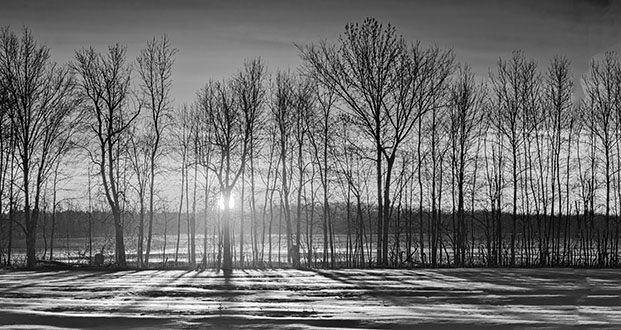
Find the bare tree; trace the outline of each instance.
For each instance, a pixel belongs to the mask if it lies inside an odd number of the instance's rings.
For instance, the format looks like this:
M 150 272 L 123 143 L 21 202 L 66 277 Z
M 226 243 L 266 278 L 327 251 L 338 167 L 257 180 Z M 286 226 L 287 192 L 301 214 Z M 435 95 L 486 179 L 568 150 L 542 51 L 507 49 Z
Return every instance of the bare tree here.
M 317 85 L 314 89 L 318 106 L 318 115 L 314 123 L 310 129 L 309 139 L 313 149 L 314 159 L 319 170 L 319 176 L 323 193 L 323 205 L 322 209 L 323 215 L 323 229 L 324 237 L 323 241 L 324 259 L 324 267 L 327 268 L 328 237 L 329 211 L 329 199 L 330 195 L 329 184 L 329 167 L 328 163 L 329 157 L 329 150 L 333 148 L 331 138 L 334 138 L 334 129 L 332 128 L 334 107 L 336 96 L 333 91 Z M 309 245 L 309 267 L 310 265 L 311 248 Z M 312 232 L 310 238 L 310 243 L 312 243 Z M 352 180 L 348 180 L 351 186 Z
M 207 109 L 211 135 L 210 142 L 213 147 L 212 156 L 210 160 L 209 168 L 215 175 L 218 181 L 222 195 L 221 204 L 223 210 L 222 214 L 223 236 L 223 263 L 222 268 L 225 273 L 230 273 L 232 269 L 232 260 L 230 234 L 230 206 L 234 204 L 231 199 L 233 189 L 247 165 L 251 137 L 256 131 L 260 108 L 249 104 L 245 105 L 235 81 L 224 81 L 208 84 L 206 88 L 214 88 L 216 99 L 213 108 Z M 240 75 L 252 76 L 258 72 L 263 72 L 263 65 L 259 59 L 246 61 Z M 260 79 L 247 79 L 254 82 L 261 83 Z
M 291 210 L 290 209 L 291 177 L 293 169 L 287 168 L 292 157 L 289 157 L 292 152 L 293 144 L 292 138 L 295 121 L 295 115 L 294 108 L 296 88 L 295 78 L 290 72 L 277 72 L 273 87 L 271 107 L 271 117 L 275 125 L 278 149 L 279 163 L 281 167 L 278 175 L 280 178 L 280 194 L 283 205 L 286 230 L 286 239 L 288 251 L 292 244 L 293 246 L 292 237 Z
M 248 146 L 248 169 L 250 172 L 250 180 L 251 228 L 251 234 L 256 233 L 256 228 L 255 224 L 256 218 L 254 167 L 255 156 L 259 131 L 262 127 L 262 122 L 266 97 L 266 92 L 265 81 L 266 71 L 265 66 L 260 59 L 248 60 L 242 69 L 233 79 L 233 90 L 238 99 L 239 105 L 243 113 L 252 113 L 255 121 L 250 127 Z M 243 192 L 239 203 L 242 207 L 240 226 L 240 265 L 243 265 L 244 259 L 244 218 L 243 209 L 244 200 Z M 246 174 L 246 169 L 242 168 L 242 176 Z M 256 238 L 256 234 L 250 236 Z M 254 253 L 258 249 L 254 248 Z
M 21 177 L 21 186 L 24 198 L 25 227 L 27 258 L 27 265 L 30 269 L 36 265 L 36 247 L 37 227 L 42 190 L 57 157 L 54 149 L 66 130 L 71 126 L 76 108 L 75 87 L 73 78 L 69 70 L 50 62 L 49 48 L 37 44 L 29 30 L 25 29 L 20 38 L 7 28 L 0 30 L 0 82 L 9 99 L 11 124 L 16 142 L 16 155 L 19 159 L 19 166 Z
M 455 171 L 455 180 L 453 188 L 457 188 L 457 204 L 456 213 L 457 220 L 455 234 L 456 247 L 455 252 L 455 265 L 463 265 L 465 261 L 467 235 L 466 234 L 465 211 L 465 189 L 467 170 L 475 160 L 476 156 L 473 149 L 478 139 L 481 135 L 481 124 L 483 112 L 482 106 L 485 96 L 483 87 L 476 84 L 473 75 L 468 66 L 460 67 L 457 78 L 451 89 L 450 102 L 451 143 L 454 154 L 452 164 Z
M 57 201 L 57 193 L 59 189 L 58 184 L 64 180 L 68 179 L 70 175 L 65 174 L 63 178 L 59 178 L 59 175 L 63 173 L 63 168 L 70 167 L 71 162 L 66 160 L 67 156 L 70 156 L 70 153 L 75 150 L 78 145 L 74 139 L 83 129 L 84 116 L 82 111 L 82 109 L 76 107 L 74 117 L 68 124 L 63 131 L 58 137 L 52 150 L 52 154 L 51 161 L 53 164 L 50 174 L 52 181 L 52 212 L 51 216 L 52 224 L 50 242 L 50 261 L 53 257 L 54 231 L 56 222 L 57 208 L 61 201 Z
M 11 208 L 9 203 L 5 203 L 5 197 L 10 189 L 10 174 L 12 171 L 12 161 L 14 157 L 14 136 L 12 133 L 12 128 L 10 114 L 11 109 L 10 98 L 8 92 L 4 87 L 5 83 L 0 83 L 0 213 L 4 215 Z M 0 222 L 0 237 L 4 246 L 4 239 L 7 239 L 6 253 L 7 257 L 5 260 L 6 265 L 10 263 L 10 247 L 8 243 L 12 238 L 12 219 L 2 216 Z M 4 79 L 1 74 L 0 79 Z M 7 205 L 9 207 L 7 211 Z
M 605 184 L 605 230 L 602 236 L 602 245 L 599 250 L 598 262 L 601 266 L 610 264 L 609 250 L 611 246 L 610 227 L 612 194 L 614 149 L 618 141 L 615 134 L 614 117 L 621 105 L 621 94 L 619 88 L 621 81 L 621 66 L 617 54 L 609 51 L 601 61 L 592 61 L 590 74 L 583 80 L 586 92 L 586 105 L 585 110 L 590 112 L 589 116 L 593 120 L 587 120 L 586 124 L 594 138 L 595 148 L 603 154 L 603 176 Z
M 452 52 L 443 50 L 435 46 L 424 48 L 417 42 L 408 51 L 407 57 L 402 60 L 401 71 L 393 97 L 395 108 L 390 121 L 395 141 L 392 146 L 390 155 L 388 159 L 389 169 L 393 169 L 397 156 L 397 149 L 405 140 L 418 122 L 419 134 L 422 129 L 424 133 L 424 126 L 420 126 L 421 121 L 428 115 L 427 135 L 431 135 L 430 150 L 431 172 L 432 176 L 431 199 L 430 237 L 433 244 L 428 245 L 432 252 L 432 262 L 436 263 L 434 255 L 439 246 L 441 214 L 438 209 L 441 203 L 443 161 L 448 145 L 443 141 L 447 131 L 446 123 L 443 118 L 447 115 L 446 110 L 449 88 L 449 78 L 454 69 L 454 56 Z M 385 222 L 384 237 L 383 242 L 387 242 L 389 228 Z M 385 210 L 386 218 L 389 214 L 390 207 L 386 198 Z M 386 185 L 390 184 L 390 175 L 387 175 Z M 387 243 L 384 247 L 385 258 L 387 255 Z M 387 192 L 389 187 L 385 187 Z
M 307 159 L 307 141 L 309 134 L 309 126 L 314 115 L 313 108 L 314 104 L 313 86 L 310 80 L 301 76 L 295 87 L 294 100 L 293 99 L 294 121 L 293 129 L 296 147 L 297 178 L 296 221 L 296 230 L 294 243 L 288 251 L 291 253 L 290 258 L 295 268 L 300 266 L 300 252 L 302 211 L 302 196 L 307 180 L 307 169 L 310 163 Z
M 148 182 L 149 166 L 149 149 L 150 140 L 149 133 L 138 127 L 131 127 L 130 130 L 128 145 L 128 155 L 132 173 L 135 178 L 135 182 L 132 186 L 137 195 L 139 207 L 138 241 L 137 250 L 137 263 L 138 267 L 142 267 L 144 263 L 143 254 L 144 229 L 145 207 L 145 199 Z
M 537 100 L 540 92 L 539 75 L 536 64 L 533 60 L 526 59 L 522 52 L 513 52 L 512 58 L 508 61 L 499 60 L 497 75 L 491 77 L 492 88 L 495 96 L 494 101 L 500 111 L 494 113 L 499 117 L 492 120 L 496 130 L 504 135 L 508 143 L 508 148 L 512 158 L 512 226 L 510 243 L 511 257 L 510 261 L 511 265 L 515 265 L 515 242 L 517 229 L 518 187 L 520 170 L 518 166 L 520 152 L 534 128 L 535 123 L 530 120 L 531 113 L 536 111 Z
M 272 238 L 273 206 L 274 194 L 277 188 L 277 184 L 278 180 L 275 179 L 280 165 L 280 157 L 278 157 L 278 129 L 273 121 L 268 121 L 263 131 L 264 135 L 266 152 L 260 153 L 258 160 L 262 160 L 268 166 L 257 172 L 265 189 L 261 217 L 261 228 L 262 226 L 260 260 L 262 264 L 265 262 L 265 245 L 266 231 L 267 229 L 268 261 L 271 266 L 272 256 Z M 267 219 L 268 208 L 269 210 L 269 223 Z
M 162 136 L 169 124 L 171 98 L 170 93 L 172 86 L 172 68 L 177 50 L 171 46 L 169 40 L 165 34 L 158 38 L 154 38 L 147 42 L 147 46 L 140 53 L 137 60 L 138 65 L 137 69 L 140 79 L 141 101 L 145 109 L 149 111 L 150 119 L 147 124 L 148 130 L 152 135 L 149 139 L 149 216 L 145 265 L 148 267 L 151 248 L 154 212 L 155 179 L 157 174 L 158 162 L 162 154 L 161 144 Z M 139 249 L 142 249 L 142 235 L 139 236 Z
M 550 180 L 551 192 L 550 196 L 551 204 L 551 224 L 557 218 L 558 227 L 560 230 L 563 211 L 563 205 L 561 175 L 561 162 L 564 143 L 571 143 L 571 122 L 573 115 L 572 92 L 573 84 L 570 72 L 570 63 L 568 59 L 563 57 L 554 57 L 549 66 L 545 75 L 544 96 L 544 106 L 543 111 L 549 149 L 550 153 Z M 563 138 L 564 133 L 568 133 L 568 139 Z M 571 155 L 571 150 L 567 150 L 567 156 Z M 556 201 L 558 201 L 558 209 L 555 208 Z M 569 217 L 569 212 L 565 215 Z M 564 192 L 568 195 L 569 191 Z
M 211 173 L 209 170 L 209 165 L 211 161 L 212 152 L 212 147 L 210 143 L 211 129 L 211 125 L 209 125 L 209 111 L 215 107 L 216 97 L 215 90 L 209 83 L 206 87 L 197 92 L 196 111 L 197 126 L 200 127 L 197 138 L 197 146 L 198 150 L 197 155 L 197 163 L 201 165 L 205 181 L 204 184 L 204 199 L 205 209 L 203 249 L 203 266 L 207 267 L 208 224 L 210 203 L 210 194 L 213 184 L 211 180 Z M 217 231 L 214 227 L 214 233 Z
M 92 161 L 99 167 L 104 193 L 113 215 L 115 230 L 115 256 L 118 266 L 126 266 L 122 213 L 122 198 L 119 184 L 122 179 L 119 175 L 120 162 L 119 155 L 119 148 L 121 139 L 138 115 L 140 109 L 130 109 L 128 102 L 130 87 L 130 69 L 126 62 L 126 48 L 117 44 L 108 47 L 107 54 L 98 53 L 94 48 L 82 49 L 76 52 L 73 67 L 75 71 L 80 77 L 79 85 L 82 94 L 88 103 L 89 131 L 95 140 L 96 151 L 90 153 Z
M 174 144 L 176 153 L 181 159 L 181 163 L 179 167 L 181 171 L 181 182 L 180 189 L 179 208 L 177 214 L 177 236 L 175 252 L 175 265 L 178 262 L 181 237 L 181 227 L 184 197 L 188 200 L 185 187 L 187 185 L 188 177 L 188 170 L 189 156 L 192 140 L 192 121 L 194 118 L 193 109 L 185 104 L 175 113 L 175 128 L 173 134 Z M 190 228 L 188 228 L 188 237 L 189 233 Z
M 303 60 L 314 77 L 327 88 L 333 90 L 355 114 L 357 122 L 375 145 L 378 213 L 377 248 L 377 264 L 385 264 L 382 249 L 382 233 L 385 219 L 384 205 L 386 201 L 382 198 L 383 158 L 387 147 L 392 141 L 387 141 L 385 133 L 388 122 L 388 113 L 392 104 L 389 100 L 391 92 L 395 90 L 397 68 L 406 48 L 404 40 L 396 34 L 396 30 L 392 25 L 385 26 L 373 19 L 367 19 L 362 23 L 346 24 L 345 33 L 339 39 L 340 46 L 331 45 L 323 41 L 303 48 L 299 47 Z
M 434 47 L 427 50 L 416 44 L 409 49 L 402 37 L 397 35 L 396 29 L 392 25 L 385 26 L 373 19 L 367 19 L 363 23 L 346 24 L 345 33 L 339 39 L 340 46 L 329 45 L 325 42 L 299 48 L 308 70 L 325 87 L 333 90 L 355 115 L 354 119 L 375 147 L 375 153 L 378 206 L 377 249 L 377 264 L 384 264 L 388 263 L 388 232 L 390 216 L 392 173 L 399 148 L 421 116 L 437 104 L 437 98 L 442 94 L 446 81 L 452 70 L 453 54 Z

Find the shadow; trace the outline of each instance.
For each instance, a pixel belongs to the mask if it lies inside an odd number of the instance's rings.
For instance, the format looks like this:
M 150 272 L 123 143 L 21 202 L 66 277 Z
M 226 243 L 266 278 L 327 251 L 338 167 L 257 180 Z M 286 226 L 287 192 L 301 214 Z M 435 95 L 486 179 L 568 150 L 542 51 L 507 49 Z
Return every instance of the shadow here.
M 153 272 L 148 278 L 157 280 L 146 281 L 150 285 L 143 288 L 143 289 L 132 292 L 129 293 L 134 297 L 132 305 L 128 308 L 133 309 L 132 306 L 140 307 L 141 303 L 146 300 L 169 295 L 169 290 L 165 290 L 165 289 L 177 287 L 177 282 L 186 275 L 193 271 L 178 271 L 180 273 L 170 277 L 166 276 L 177 271 L 158 270 Z
M 329 279 L 363 291 L 360 298 L 363 296 L 367 296 L 381 300 L 383 305 L 387 301 L 395 305 L 400 305 L 404 302 L 396 295 L 392 294 L 392 290 L 387 290 L 385 286 L 382 286 L 382 282 L 376 281 L 369 281 L 369 278 L 373 278 L 367 274 L 355 274 L 359 278 L 353 279 L 351 275 L 344 272 L 336 271 L 329 271 L 316 269 L 311 271 L 318 275 Z M 405 292 L 402 288 L 401 292 Z
M 414 270 L 392 269 L 349 270 L 237 269 L 230 273 L 219 270 L 160 270 L 124 271 L 21 272 L 0 274 L 0 297 L 12 306 L 5 306 L 6 317 L 26 320 L 22 313 L 41 313 L 52 316 L 39 319 L 41 326 L 62 323 L 62 315 L 74 313 L 83 314 L 83 318 L 116 315 L 134 325 L 139 323 L 132 317 L 143 316 L 150 327 L 149 320 L 161 317 L 169 328 L 237 328 L 242 326 L 267 329 L 295 324 L 308 327 L 397 329 L 426 328 L 574 328 L 580 325 L 584 328 L 596 326 L 604 328 L 621 320 L 621 283 L 618 270 L 524 269 L 487 269 L 418 269 Z M 19 298 L 13 306 L 12 297 Z
M 0 328 L 4 329 L 3 325 L 7 325 L 9 329 L 17 325 L 21 325 L 25 328 L 56 328 L 79 329 L 90 329 L 101 328 L 103 324 L 106 328 L 129 329 L 161 329 L 170 328 L 174 324 L 174 320 L 170 318 L 160 317 L 145 317 L 129 315 L 110 317 L 104 315 L 100 316 L 91 316 L 85 317 L 80 315 L 54 314 L 42 314 L 14 313 L 7 311 L 0 311 Z
M 225 287 L 227 287 L 231 286 L 231 280 L 233 276 L 233 270 L 231 269 L 225 269 L 227 270 L 222 270 L 222 273 L 224 280 Z
M 336 299 L 354 299 L 363 300 L 369 297 L 375 300 L 379 310 L 375 313 L 384 314 L 380 310 L 386 308 L 386 312 L 400 308 L 408 310 L 417 325 L 426 324 L 430 321 L 444 325 L 464 325 L 468 327 L 507 325 L 513 327 L 517 326 L 536 327 L 553 324 L 564 327 L 577 323 L 576 311 L 572 305 L 575 300 L 575 293 L 571 290 L 563 292 L 549 288 L 545 289 L 537 281 L 530 287 L 514 273 L 503 275 L 490 272 L 483 281 L 478 277 L 476 272 L 468 272 L 463 276 L 456 276 L 452 271 L 438 270 L 413 271 L 388 269 L 388 270 L 349 271 L 331 270 L 313 270 L 317 275 L 346 286 L 349 290 L 337 286 L 339 292 L 334 292 L 332 297 Z M 610 321 L 582 315 L 580 319 L 587 322 L 603 322 Z M 359 296 L 347 296 L 340 298 L 348 291 L 355 292 L 355 289 L 361 290 Z M 502 277 L 499 282 L 493 279 L 497 277 Z M 509 285 L 512 277 L 513 285 Z
M 47 287 L 54 283 L 61 283 L 65 282 L 69 283 L 76 282 L 80 282 L 91 279 L 101 279 L 102 277 L 109 276 L 118 277 L 126 275 L 126 271 L 101 271 L 79 270 L 65 270 L 61 271 L 24 271 L 12 272 L 0 275 L 0 277 L 7 277 L 11 278 L 18 277 L 23 277 L 26 279 L 20 282 L 20 284 L 7 286 L 3 289 L 0 289 L 0 293 L 14 291 L 26 288 Z M 5 281 L 0 281 L 0 288 L 7 282 Z M 63 287 L 70 287 L 75 286 L 72 284 L 68 284 Z M 64 286 L 55 286 L 59 288 Z

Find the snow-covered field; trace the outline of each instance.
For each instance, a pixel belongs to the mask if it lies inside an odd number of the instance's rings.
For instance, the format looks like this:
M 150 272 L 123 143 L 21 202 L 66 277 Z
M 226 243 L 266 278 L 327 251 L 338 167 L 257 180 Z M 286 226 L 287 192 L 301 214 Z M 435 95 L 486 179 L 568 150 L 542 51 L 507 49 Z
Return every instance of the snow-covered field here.
M 276 269 L 272 270 L 236 270 L 230 278 L 213 271 L 129 271 L 107 272 L 85 271 L 0 271 L 0 329 L 117 328 L 210 329 L 345 329 L 482 328 L 621 328 L 621 270 L 551 269 L 515 269 L 327 270 L 307 271 Z

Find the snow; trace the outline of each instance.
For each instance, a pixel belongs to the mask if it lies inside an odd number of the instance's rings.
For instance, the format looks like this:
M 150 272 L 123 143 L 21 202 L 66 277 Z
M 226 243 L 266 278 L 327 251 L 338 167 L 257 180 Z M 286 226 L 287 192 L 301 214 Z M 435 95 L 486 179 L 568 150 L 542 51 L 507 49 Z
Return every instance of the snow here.
M 107 272 L 99 271 L 0 271 L 0 329 L 128 328 L 161 329 L 179 328 L 312 329 L 408 329 L 418 326 L 430 327 L 477 328 L 481 327 L 538 328 L 615 328 L 621 324 L 621 270 L 571 269 L 424 269 L 404 270 L 382 269 L 360 270 L 307 270 L 276 269 L 272 270 L 236 270 L 230 278 L 220 272 L 208 271 L 157 270 Z

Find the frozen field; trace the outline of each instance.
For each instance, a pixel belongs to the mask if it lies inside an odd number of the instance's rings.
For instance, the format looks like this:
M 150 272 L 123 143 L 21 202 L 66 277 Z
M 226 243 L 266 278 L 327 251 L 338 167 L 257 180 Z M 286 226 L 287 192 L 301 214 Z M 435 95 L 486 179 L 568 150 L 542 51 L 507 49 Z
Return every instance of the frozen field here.
M 119 328 L 206 329 L 346 329 L 483 328 L 621 328 L 621 270 L 525 269 L 355 270 L 305 271 L 276 269 L 272 270 L 236 270 L 229 279 L 215 271 L 130 271 L 108 272 L 80 271 L 0 271 L 0 329 Z

